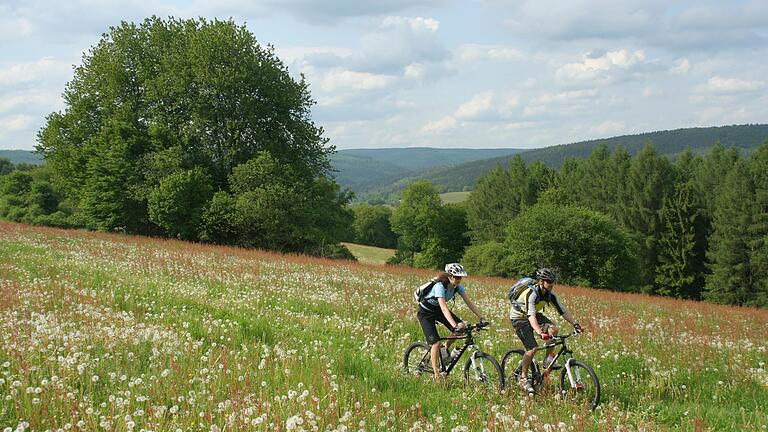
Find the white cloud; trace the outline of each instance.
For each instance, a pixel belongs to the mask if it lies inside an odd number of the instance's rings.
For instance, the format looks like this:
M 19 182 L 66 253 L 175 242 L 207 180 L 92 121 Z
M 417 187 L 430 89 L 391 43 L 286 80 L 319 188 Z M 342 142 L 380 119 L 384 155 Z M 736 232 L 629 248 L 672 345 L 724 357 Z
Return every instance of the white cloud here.
M 454 115 L 457 119 L 468 120 L 476 119 L 489 112 L 492 107 L 493 97 L 493 93 L 489 91 L 477 95 L 467 102 L 461 104 L 455 112 Z
M 432 18 L 416 17 L 395 17 L 391 16 L 383 19 L 376 29 L 363 35 L 360 40 L 360 49 L 351 62 L 350 67 L 356 70 L 381 73 L 394 73 L 402 70 L 408 65 L 419 63 L 424 65 L 441 62 L 449 58 L 449 52 L 445 49 L 440 40 L 438 31 L 440 26 L 438 21 Z
M 421 79 L 425 77 L 427 70 L 427 66 L 422 63 L 412 63 L 404 67 L 403 74 L 405 78 L 412 79 Z
M 311 23 L 326 24 L 335 24 L 345 18 L 369 16 L 379 16 L 385 14 L 390 14 L 418 7 L 439 4 L 441 0 L 379 0 L 370 2 L 355 0 L 326 0 L 322 1 L 312 0 L 271 0 L 266 4 L 273 9 L 286 11 L 301 19 Z
M 63 108 L 63 100 L 53 92 L 37 89 L 13 94 L 4 94 L 0 93 L 0 114 L 8 112 L 17 112 L 22 110 L 27 111 L 34 109 L 38 111 L 47 112 Z
M 457 119 L 453 116 L 447 116 L 443 118 L 435 121 L 433 121 L 428 123 L 422 128 L 422 132 L 444 132 L 452 130 L 458 128 L 458 123 Z
M 583 55 L 583 61 L 579 63 L 572 63 L 566 64 L 558 68 L 555 74 L 556 79 L 563 83 L 596 82 L 613 82 L 621 74 L 632 70 L 635 66 L 644 64 L 646 56 L 644 50 L 635 50 L 634 52 L 624 49 L 602 53 L 591 52 Z
M 625 122 L 621 121 L 608 120 L 590 128 L 590 132 L 602 135 L 609 135 L 621 133 L 625 131 Z
M 522 52 L 514 48 L 498 45 L 463 44 L 458 51 L 458 58 L 463 61 L 474 61 L 483 60 L 502 61 L 522 59 L 524 56 Z
M 696 87 L 696 93 L 721 94 L 731 94 L 752 92 L 760 90 L 765 87 L 765 82 L 757 80 L 744 80 L 736 78 L 725 78 L 718 76 L 714 76 L 707 81 L 707 82 Z
M 675 66 L 670 69 L 670 73 L 677 75 L 684 75 L 688 73 L 691 69 L 691 63 L 687 58 L 683 58 L 676 61 Z
M 35 119 L 34 117 L 27 115 L 9 115 L 11 116 L 0 117 L 0 131 L 6 132 L 23 130 L 30 127 L 34 123 Z
M 20 63 L 14 64 L 0 68 L 0 86 L 8 86 L 42 80 L 57 76 L 61 76 L 69 73 L 70 66 L 66 63 L 51 57 L 44 57 L 36 61 L 27 63 Z
M 343 69 L 333 69 L 312 75 L 314 86 L 319 91 L 317 95 L 319 104 L 324 105 L 334 105 L 340 103 L 357 94 L 371 91 L 382 90 L 392 85 L 397 81 L 397 77 L 385 75 L 354 71 Z

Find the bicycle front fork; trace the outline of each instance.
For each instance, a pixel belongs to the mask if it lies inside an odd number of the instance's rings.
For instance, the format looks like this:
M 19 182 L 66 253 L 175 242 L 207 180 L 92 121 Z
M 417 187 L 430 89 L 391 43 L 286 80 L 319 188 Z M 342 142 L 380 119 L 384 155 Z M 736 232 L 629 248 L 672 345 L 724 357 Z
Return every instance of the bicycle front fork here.
M 485 376 L 485 366 L 483 361 L 477 359 L 477 355 L 480 350 L 474 349 L 470 357 L 470 360 L 472 365 L 472 369 L 475 373 L 477 379 L 482 380 Z
M 572 362 L 574 362 L 574 358 L 570 358 L 566 361 L 565 366 L 567 374 L 570 384 L 573 389 L 579 390 L 583 389 L 582 379 L 580 375 L 579 368 L 572 368 Z

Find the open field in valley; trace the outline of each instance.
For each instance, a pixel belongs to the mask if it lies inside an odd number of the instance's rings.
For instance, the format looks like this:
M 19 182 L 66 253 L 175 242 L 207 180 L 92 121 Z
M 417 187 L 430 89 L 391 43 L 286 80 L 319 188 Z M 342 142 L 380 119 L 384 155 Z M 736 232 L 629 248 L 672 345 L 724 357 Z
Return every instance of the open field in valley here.
M 460 374 L 452 373 L 444 387 L 401 372 L 404 347 L 423 337 L 415 316 L 412 289 L 432 275 L 429 271 L 343 262 L 131 236 L 52 229 L 0 222 L 0 429 L 11 430 L 223 431 L 259 430 L 316 431 L 442 430 L 447 431 L 714 430 L 767 430 L 768 419 L 768 311 L 559 286 L 555 289 L 587 331 L 571 344 L 577 356 L 595 367 L 603 387 L 603 404 L 594 412 L 560 399 L 551 378 L 543 394 L 529 400 L 514 386 L 501 395 L 466 387 Z M 519 343 L 506 319 L 509 280 L 470 277 L 465 280 L 469 293 L 492 324 L 491 330 L 477 334 L 476 341 L 497 358 Z M 453 308 L 466 321 L 475 321 L 460 299 Z
M 395 251 L 394 249 L 381 248 L 373 246 L 351 243 L 343 243 L 352 253 L 358 261 L 368 264 L 383 264 L 394 255 Z

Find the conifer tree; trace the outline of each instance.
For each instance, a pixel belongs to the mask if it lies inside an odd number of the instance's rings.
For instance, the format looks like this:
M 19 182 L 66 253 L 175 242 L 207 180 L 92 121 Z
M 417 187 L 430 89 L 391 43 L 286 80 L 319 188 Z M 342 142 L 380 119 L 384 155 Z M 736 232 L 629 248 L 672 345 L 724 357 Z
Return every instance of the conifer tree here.
M 627 178 L 627 200 L 622 209 L 622 222 L 634 233 L 637 244 L 640 264 L 640 275 L 641 285 L 646 292 L 654 292 L 655 271 L 658 260 L 658 242 L 662 229 L 660 211 L 665 201 L 672 191 L 674 178 L 674 174 L 671 163 L 667 159 L 656 152 L 652 144 L 648 144 L 631 162 Z
M 529 180 L 528 171 L 525 163 L 520 156 L 516 155 L 510 162 L 506 171 L 499 165 L 487 175 L 480 179 L 467 204 L 467 221 L 473 243 L 481 243 L 489 241 L 500 241 L 505 237 L 504 229 L 511 219 L 517 216 L 525 206 L 532 204 L 535 198 Z
M 677 298 L 698 298 L 703 287 L 704 255 L 701 238 L 702 225 L 701 208 L 700 200 L 696 193 L 695 185 L 690 181 L 683 181 L 676 184 L 675 191 L 666 201 L 661 213 L 661 221 L 663 225 L 663 229 L 660 239 L 655 281 L 657 286 L 656 293 Z
M 751 207 L 754 197 L 754 191 L 747 164 L 740 158 L 732 167 L 717 190 L 715 195 L 712 228 L 707 256 L 711 273 L 707 276 L 704 298 L 719 303 L 743 305 L 749 302 L 754 283 L 750 266 L 750 229 L 754 226 Z
M 755 194 L 752 209 L 753 216 L 752 227 L 750 231 L 750 267 L 754 284 L 751 298 L 747 303 L 758 306 L 768 306 L 768 140 L 752 154 L 749 162 L 749 169 L 754 186 Z

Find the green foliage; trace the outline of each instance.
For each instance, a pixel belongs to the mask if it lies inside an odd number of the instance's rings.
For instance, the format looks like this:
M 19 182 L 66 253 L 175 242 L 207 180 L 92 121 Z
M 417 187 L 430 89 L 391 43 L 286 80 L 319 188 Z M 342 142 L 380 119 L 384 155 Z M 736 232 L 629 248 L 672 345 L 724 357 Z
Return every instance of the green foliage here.
M 469 239 L 464 236 L 467 230 L 466 209 L 463 204 L 448 204 L 443 206 L 438 193 L 429 182 L 415 182 L 405 191 L 403 199 L 393 212 L 391 220 L 393 230 L 398 236 L 398 247 L 394 256 L 386 262 L 405 264 L 425 268 L 442 268 L 446 262 L 455 262 L 462 256 Z
M 344 208 L 352 196 L 326 177 L 330 172 L 329 155 L 335 150 L 310 119 L 312 101 L 305 81 L 294 81 L 271 47 L 261 47 L 246 28 L 229 21 L 163 19 L 152 17 L 139 24 L 124 22 L 113 28 L 85 55 L 64 92 L 66 110 L 49 114 L 45 127 L 38 134 L 39 146 L 53 174 L 53 186 L 75 210 L 77 221 L 90 228 L 156 234 L 288 251 L 346 255 L 337 245 L 342 231 L 351 224 L 351 213 Z
M 0 217 L 18 222 L 66 227 L 71 226 L 70 212 L 60 206 L 60 195 L 54 189 L 51 183 L 49 170 L 45 167 L 34 167 L 30 169 L 17 169 L 17 165 L 7 174 L 0 177 Z
M 703 207 L 694 184 L 690 180 L 676 185 L 674 194 L 667 200 L 661 211 L 661 217 L 663 229 L 659 243 L 659 250 L 655 281 L 657 286 L 656 294 L 680 298 L 699 298 L 703 287 L 704 267 L 704 228 L 702 215 Z
M 637 156 L 632 159 L 626 182 L 626 194 L 619 210 L 619 220 L 632 234 L 635 238 L 639 252 L 638 256 L 640 263 L 640 280 L 645 292 L 654 292 L 655 270 L 658 263 L 658 242 L 663 228 L 661 223 L 660 212 L 665 201 L 672 192 L 674 185 L 674 172 L 670 162 L 656 152 L 652 145 L 648 144 Z
M 762 307 L 768 306 L 768 140 L 752 154 L 749 161 L 749 170 L 755 189 L 755 194 L 752 208 L 753 218 L 753 224 L 750 231 L 750 267 L 752 275 L 754 293 L 750 303 Z
M 237 244 L 238 238 L 238 232 L 236 214 L 236 201 L 235 197 L 224 191 L 218 191 L 213 196 L 202 214 L 200 229 L 200 239 L 204 241 L 220 244 Z
M 510 273 L 508 264 L 506 262 L 508 253 L 503 244 L 498 242 L 488 242 L 486 243 L 476 244 L 468 246 L 461 261 L 464 266 L 470 274 L 506 277 L 514 277 L 515 275 Z
M 535 200 L 535 195 L 528 176 L 528 169 L 520 156 L 516 155 L 511 161 L 506 171 L 498 166 L 486 176 L 480 179 L 474 191 L 470 196 L 467 203 L 467 220 L 470 231 L 470 236 L 475 243 L 482 243 L 488 241 L 501 241 L 504 237 L 504 229 L 509 220 L 515 217 L 528 205 L 532 204 Z
M 203 211 L 213 193 L 210 177 L 199 166 L 190 170 L 179 171 L 170 175 L 161 181 L 159 185 L 150 192 L 148 206 L 150 220 L 166 230 L 167 234 L 186 240 L 197 240 L 199 227 L 201 222 Z
M 635 275 L 637 274 L 635 258 L 632 253 L 631 242 L 627 234 L 610 218 L 597 212 L 580 207 L 539 204 L 527 210 L 509 224 L 504 247 L 508 252 L 509 275 L 533 274 L 537 267 L 545 266 L 555 268 L 563 283 L 578 284 L 616 290 L 633 290 L 636 285 Z
M 715 210 L 713 215 L 712 228 L 707 254 L 711 274 L 706 277 L 705 298 L 714 302 L 741 305 L 750 303 L 753 295 L 753 282 L 749 254 L 750 230 L 753 225 L 753 216 L 750 208 L 754 198 L 754 187 L 748 174 L 748 165 L 740 159 L 734 164 L 717 190 L 715 197 Z
M 398 248 L 410 254 L 421 251 L 424 247 L 427 239 L 435 236 L 437 227 L 440 222 L 440 214 L 442 206 L 437 190 L 428 182 L 420 181 L 412 184 L 405 190 L 402 200 L 393 212 L 391 221 L 393 230 L 398 236 Z
M 434 235 L 425 240 L 422 252 L 415 257 L 414 263 L 415 267 L 438 269 L 443 268 L 446 263 L 459 261 L 468 243 L 468 239 L 465 235 L 467 229 L 465 208 L 459 204 L 448 204 L 440 209 L 439 220 Z
M 374 206 L 366 204 L 363 204 L 353 207 L 354 218 L 353 227 L 353 242 L 357 243 L 385 248 L 394 248 L 397 243 L 397 238 L 392 229 L 390 220 L 392 213 L 392 209 L 386 206 Z
M 10 173 L 14 170 L 14 166 L 12 162 L 8 159 L 3 157 L 0 157 L 0 176 L 2 176 L 6 175 Z

